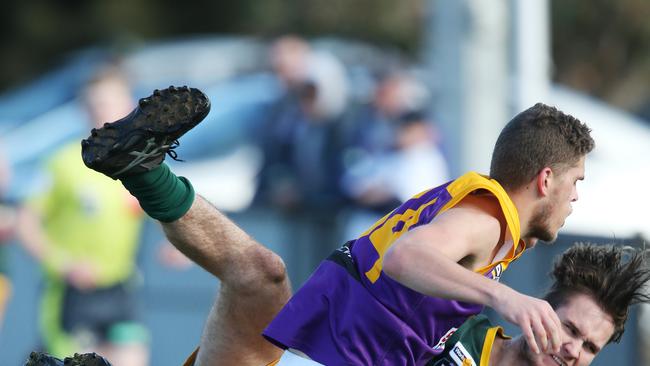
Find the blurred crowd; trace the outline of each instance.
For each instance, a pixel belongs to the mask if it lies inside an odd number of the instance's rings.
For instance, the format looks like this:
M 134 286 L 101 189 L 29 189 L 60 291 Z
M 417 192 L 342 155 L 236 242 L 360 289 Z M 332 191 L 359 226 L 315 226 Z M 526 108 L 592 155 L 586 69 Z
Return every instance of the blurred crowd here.
M 426 85 L 415 77 L 407 68 L 394 67 L 376 72 L 369 98 L 354 98 L 345 65 L 331 53 L 312 49 L 306 41 L 292 35 L 277 40 L 270 49 L 271 68 L 283 87 L 283 93 L 257 131 L 258 142 L 263 152 L 264 160 L 255 203 L 278 209 L 282 212 L 311 220 L 315 217 L 338 219 L 343 209 L 345 217 L 340 239 L 348 239 L 362 232 L 371 223 L 409 197 L 429 187 L 446 182 L 449 178 L 447 165 L 440 147 L 440 135 L 431 116 L 430 104 L 431 94 Z M 333 229 L 334 221 L 327 230 Z
M 250 209 L 277 217 L 289 225 L 283 228 L 306 254 L 302 260 L 305 273 L 309 273 L 320 260 L 346 240 L 356 237 L 372 223 L 412 195 L 450 180 L 446 161 L 441 148 L 442 142 L 430 109 L 432 93 L 406 64 L 373 71 L 369 91 L 361 94 L 350 81 L 350 69 L 334 53 L 315 48 L 306 40 L 296 36 L 283 36 L 269 46 L 269 69 L 281 89 L 281 94 L 248 132 L 262 154 L 263 160 L 257 180 L 257 190 Z M 120 185 L 84 167 L 81 161 L 79 141 L 75 139 L 59 147 L 57 151 L 44 158 L 40 167 L 48 178 L 45 185 L 18 202 L 2 200 L 2 194 L 10 179 L 10 168 L 0 156 L 0 322 L 6 302 L 10 301 L 11 285 L 3 259 L 4 243 L 15 237 L 43 269 L 43 292 L 40 314 L 41 342 L 33 346 L 61 358 L 75 352 L 98 352 L 117 365 L 148 365 L 148 332 L 139 315 L 136 293 L 140 287 L 137 269 L 137 255 L 143 216 L 137 204 Z M 88 130 L 126 115 L 136 105 L 128 81 L 116 62 L 101 66 L 78 93 L 86 112 Z M 184 261 L 164 243 L 161 247 L 162 264 L 175 266 Z

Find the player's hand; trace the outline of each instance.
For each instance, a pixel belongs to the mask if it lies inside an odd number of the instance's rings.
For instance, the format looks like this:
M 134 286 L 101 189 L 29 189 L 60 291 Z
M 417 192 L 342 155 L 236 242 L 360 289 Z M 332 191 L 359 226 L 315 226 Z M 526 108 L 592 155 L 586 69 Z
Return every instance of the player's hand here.
M 522 294 L 503 285 L 504 291 L 497 298 L 492 307 L 497 312 L 506 320 L 520 327 L 524 337 L 533 352 L 537 353 L 554 351 L 559 353 L 561 345 L 561 323 L 557 315 L 549 303 L 543 300 Z
M 68 283 L 80 290 L 87 290 L 95 288 L 97 284 L 97 279 L 98 275 L 96 269 L 90 263 L 84 262 L 79 262 L 69 265 L 65 270 L 65 277 Z

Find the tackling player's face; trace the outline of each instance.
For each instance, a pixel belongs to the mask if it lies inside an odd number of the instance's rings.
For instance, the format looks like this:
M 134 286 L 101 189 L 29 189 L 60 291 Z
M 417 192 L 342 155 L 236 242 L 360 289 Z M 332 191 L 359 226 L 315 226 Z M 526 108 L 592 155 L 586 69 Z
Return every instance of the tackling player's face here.
M 572 213 L 572 203 L 578 200 L 577 182 L 584 179 L 584 156 L 575 165 L 560 173 L 555 176 L 549 188 L 548 200 L 538 210 L 531 221 L 531 236 L 548 242 L 552 242 L 556 239 L 559 229 L 564 225 L 566 218 Z
M 533 365 L 540 366 L 582 366 L 589 365 L 597 354 L 603 348 L 614 333 L 614 326 L 610 315 L 606 314 L 592 298 L 583 294 L 572 295 L 566 303 L 555 310 L 562 324 L 562 345 L 559 353 L 534 354 L 529 355 Z

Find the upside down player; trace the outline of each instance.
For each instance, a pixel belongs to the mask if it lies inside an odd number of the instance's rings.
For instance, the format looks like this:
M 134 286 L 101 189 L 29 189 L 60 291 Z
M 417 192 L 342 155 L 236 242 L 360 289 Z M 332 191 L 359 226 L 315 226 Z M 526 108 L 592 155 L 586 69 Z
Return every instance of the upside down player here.
M 618 342 L 622 337 L 630 306 L 637 303 L 650 301 L 649 295 L 642 289 L 650 277 L 650 270 L 644 260 L 644 253 L 633 249 L 609 245 L 601 246 L 586 244 L 576 244 L 559 256 L 555 263 L 551 274 L 554 281 L 551 288 L 544 297 L 554 308 L 562 323 L 562 345 L 559 352 L 534 354 L 521 337 L 513 339 L 503 335 L 502 328 L 492 325 L 485 316 L 479 315 L 471 318 L 451 334 L 447 340 L 437 346 L 445 351 L 429 362 L 426 366 L 440 366 L 535 365 L 588 366 L 602 348 L 612 342 Z
M 425 364 L 439 352 L 432 349 L 448 328 L 456 326 L 487 304 L 523 330 L 526 341 L 534 352 L 560 348 L 560 321 L 548 303 L 519 293 L 495 281 L 508 264 L 539 239 L 553 240 L 571 210 L 571 203 L 577 199 L 576 182 L 584 178 L 584 157 L 594 146 L 586 125 L 552 107 L 539 104 L 517 115 L 503 130 L 495 148 L 491 170 L 494 180 L 471 172 L 450 183 L 418 195 L 381 220 L 358 239 L 349 243 L 329 258 L 264 333 L 267 339 L 325 364 Z M 121 182 L 138 199 L 145 212 L 161 222 L 170 241 L 185 254 L 221 280 L 220 296 L 210 312 L 195 365 L 214 364 L 262 365 L 278 359 L 283 351 L 264 340 L 260 334 L 291 296 L 283 260 L 259 244 L 193 191 L 188 179 L 176 177 L 162 161 L 176 139 L 200 122 L 209 111 L 209 100 L 197 89 L 171 87 L 141 100 L 138 109 L 121 120 L 94 131 L 82 144 L 85 165 Z M 326 296 L 332 307 L 327 310 L 312 300 Z M 338 333 L 330 334 L 331 327 L 352 337 L 349 343 Z M 303 326 L 305 321 L 318 325 L 315 330 Z M 411 301 L 422 304 L 411 311 Z

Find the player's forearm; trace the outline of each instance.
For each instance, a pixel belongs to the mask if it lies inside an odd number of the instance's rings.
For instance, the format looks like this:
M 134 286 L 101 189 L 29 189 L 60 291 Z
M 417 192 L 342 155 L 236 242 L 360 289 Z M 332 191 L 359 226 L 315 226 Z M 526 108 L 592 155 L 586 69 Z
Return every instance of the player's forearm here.
M 447 258 L 426 248 L 416 246 L 412 247 L 391 248 L 384 259 L 384 272 L 400 283 L 412 289 L 428 296 L 452 299 L 489 306 L 493 305 L 503 291 L 507 291 L 507 287 L 467 269 Z
M 44 264 L 47 268 L 58 273 L 63 273 L 68 264 L 68 261 L 64 253 L 55 250 L 45 233 L 42 226 L 41 220 L 39 215 L 29 208 L 25 207 L 21 207 L 18 211 L 16 234 L 20 242 L 27 252 L 39 262 Z
M 17 221 L 17 231 L 16 231 L 18 238 L 27 252 L 40 262 L 41 260 L 42 262 L 46 254 L 48 246 L 48 241 L 46 238 L 41 226 L 39 217 L 34 212 L 28 208 L 23 207 L 19 209 Z

